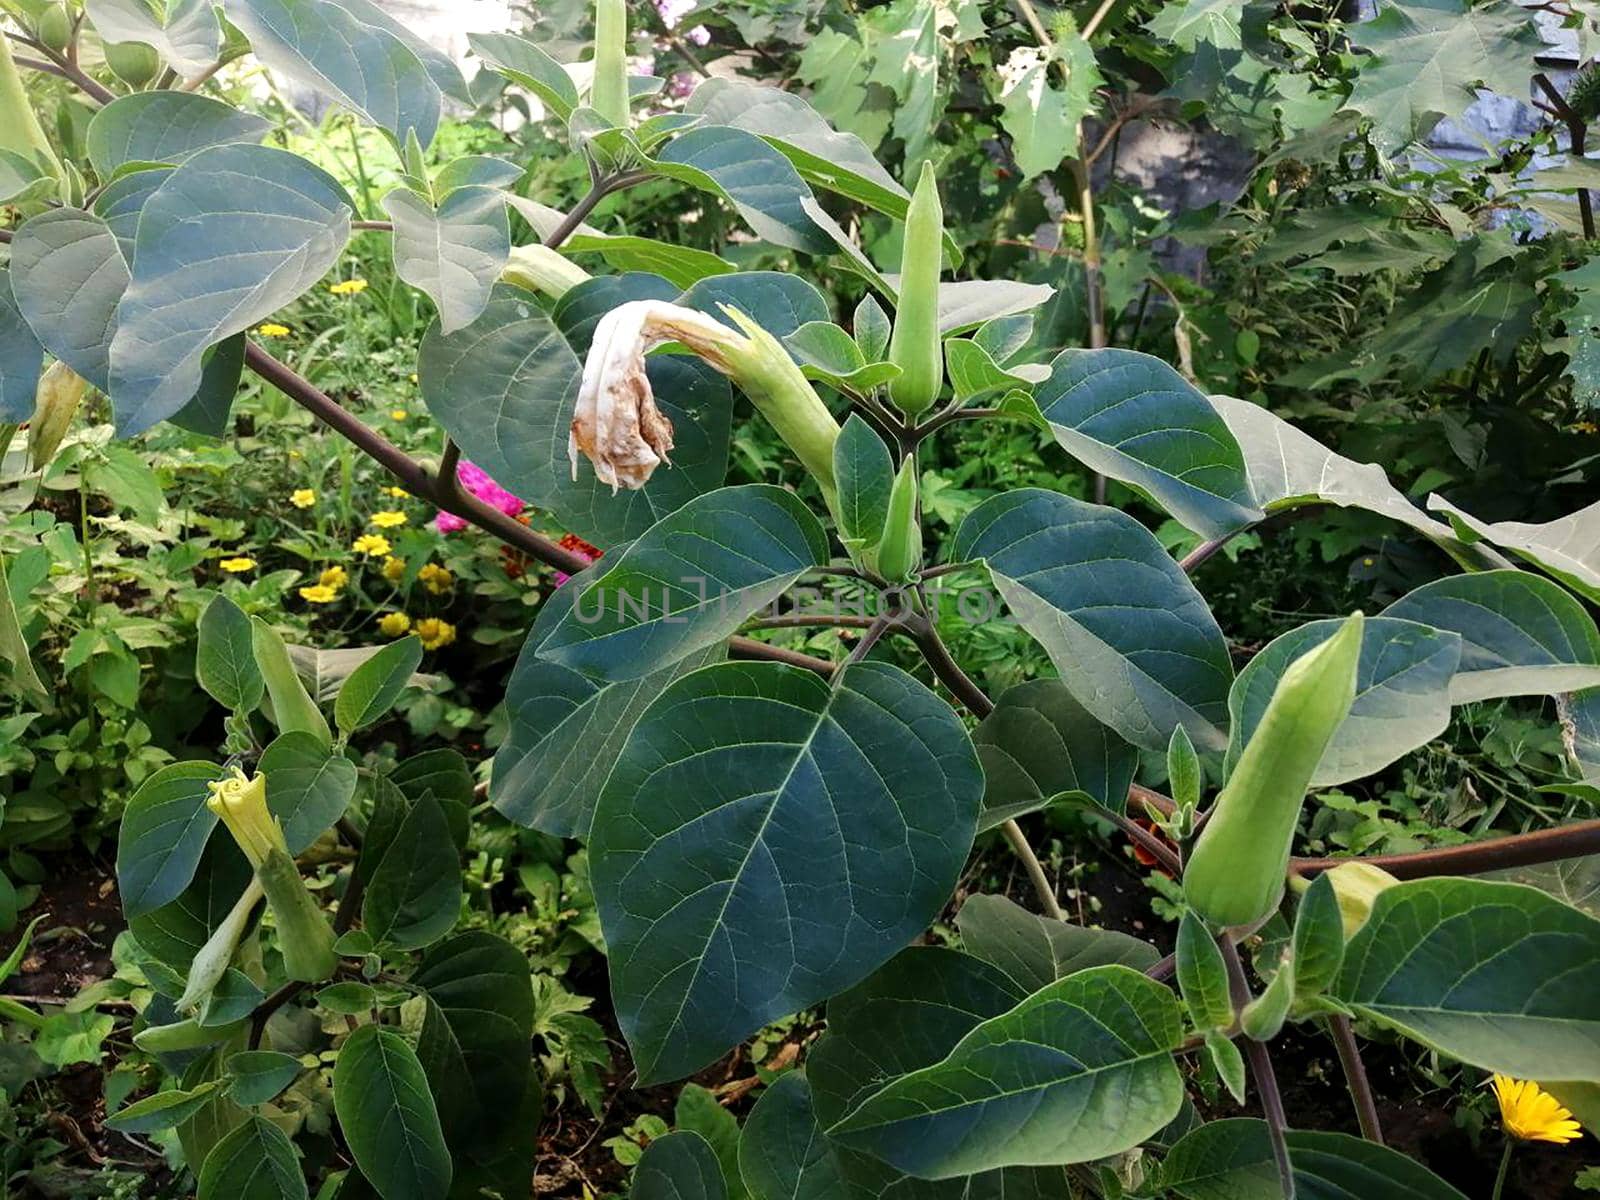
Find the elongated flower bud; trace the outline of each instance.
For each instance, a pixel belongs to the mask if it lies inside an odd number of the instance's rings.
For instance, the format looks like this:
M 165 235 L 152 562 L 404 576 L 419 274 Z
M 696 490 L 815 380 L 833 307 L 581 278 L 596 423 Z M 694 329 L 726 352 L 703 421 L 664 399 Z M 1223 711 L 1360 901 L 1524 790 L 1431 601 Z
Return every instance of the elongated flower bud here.
M 1282 896 L 1294 831 L 1314 771 L 1354 701 L 1364 621 L 1357 612 L 1331 638 L 1294 661 L 1283 674 L 1258 725 L 1240 757 L 1186 863 L 1183 880 L 1186 897 L 1194 910 L 1217 926 L 1250 925 L 1270 915 Z
M 594 73 L 589 105 L 614 127 L 628 128 L 630 121 L 627 57 L 627 13 L 625 0 L 597 0 L 595 7 L 595 38 Z
M 175 1005 L 181 1014 L 191 1014 L 204 1005 L 224 976 L 249 925 L 250 916 L 264 896 L 259 880 L 252 878 L 240 898 L 193 958 L 186 982 L 185 991 Z
M 505 281 L 528 290 L 558 299 L 572 288 L 590 279 L 590 274 L 555 250 L 538 244 L 514 247 L 500 277 Z
M 319 982 L 332 976 L 336 970 L 335 935 L 315 897 L 310 894 L 287 847 L 281 827 L 266 805 L 266 777 L 248 777 L 236 769 L 232 777 L 209 784 L 211 793 L 206 805 L 219 816 L 254 868 L 255 877 L 276 919 L 286 975 L 301 982 Z
M 898 302 L 889 348 L 889 361 L 901 369 L 902 374 L 888 384 L 891 398 L 902 411 L 915 417 L 933 405 L 943 383 L 943 369 L 938 324 L 938 295 L 943 233 L 942 209 L 932 165 L 925 162 L 906 215 Z
M 878 570 L 890 583 L 902 583 L 908 580 L 921 564 L 922 552 L 922 537 L 918 515 L 918 489 L 914 455 L 906 455 L 892 485 L 883 537 L 877 551 Z
M 30 460 L 35 470 L 42 469 L 54 456 L 80 407 L 88 386 L 86 381 L 63 362 L 55 361 L 41 375 L 36 390 L 35 410 L 28 429 L 28 445 Z
M 831 510 L 836 506 L 832 453 L 840 427 L 782 345 L 769 333 L 739 311 L 723 307 L 736 330 L 699 311 L 661 301 L 630 301 L 610 311 L 597 324 L 584 370 L 569 439 L 569 457 L 575 479 L 580 454 L 591 460 L 598 478 L 614 487 L 641 488 L 672 448 L 672 424 L 656 407 L 644 360 L 648 351 L 661 343 L 678 342 L 739 385 L 820 484 Z
M 264 680 L 271 704 L 271 716 L 282 732 L 303 731 L 314 735 L 321 744 L 332 747 L 332 731 L 325 717 L 304 686 L 295 670 L 286 645 L 274 629 L 259 618 L 251 618 L 253 653 Z
M 1401 881 L 1376 865 L 1354 860 L 1339 865 L 1324 873 L 1331 883 L 1339 907 L 1344 935 L 1347 942 L 1365 924 L 1379 895 Z
M 1254 1040 L 1263 1042 L 1272 1040 L 1280 1032 L 1289 1012 L 1294 995 L 1294 963 L 1290 954 L 1285 954 L 1275 975 L 1261 995 L 1248 1003 L 1240 1013 L 1240 1026 L 1243 1033 Z

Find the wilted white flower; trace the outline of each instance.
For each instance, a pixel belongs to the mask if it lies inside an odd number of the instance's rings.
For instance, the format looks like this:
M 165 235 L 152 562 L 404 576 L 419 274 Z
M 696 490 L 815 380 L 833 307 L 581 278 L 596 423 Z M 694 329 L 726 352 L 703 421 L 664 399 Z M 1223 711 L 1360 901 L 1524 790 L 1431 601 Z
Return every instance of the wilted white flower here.
M 644 356 L 656 346 L 669 341 L 681 341 L 721 371 L 730 371 L 722 349 L 742 340 L 737 333 L 703 313 L 659 300 L 627 302 L 608 312 L 598 323 L 584 368 L 575 414 L 569 432 L 569 459 L 576 479 L 580 452 L 592 461 L 597 477 L 614 488 L 640 489 L 673 447 L 673 426 L 655 405 Z

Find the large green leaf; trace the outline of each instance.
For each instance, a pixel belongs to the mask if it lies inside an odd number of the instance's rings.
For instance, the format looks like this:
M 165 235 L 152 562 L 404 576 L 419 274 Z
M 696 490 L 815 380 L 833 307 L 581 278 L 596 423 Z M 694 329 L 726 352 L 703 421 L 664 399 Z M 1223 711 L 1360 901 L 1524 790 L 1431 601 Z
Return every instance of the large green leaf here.
M 993 712 L 980 723 L 973 736 L 985 774 L 986 786 L 980 829 L 993 827 L 1008 819 L 1042 809 L 1064 795 L 1080 792 L 1102 808 L 1122 812 L 1138 765 L 1138 751 L 1083 708 L 1059 679 L 1042 679 L 1022 683 L 1003 692 Z
M 1465 1200 L 1463 1194 L 1405 1155 L 1374 1142 L 1341 1133 L 1289 1130 L 1286 1136 L 1298 1200 Z M 1189 1200 L 1281 1200 L 1282 1192 L 1266 1122 L 1254 1119 L 1234 1118 L 1204 1123 L 1178 1141 L 1161 1164 L 1158 1180 L 1163 1191 Z
M 806 1059 L 814 1123 L 826 1129 L 886 1082 L 940 1062 L 960 1040 L 985 1020 L 1005 1013 L 1024 997 L 1014 980 L 973 956 L 938 947 L 912 947 L 902 952 L 864 982 L 829 1001 L 827 1031 Z M 846 1183 L 850 1200 L 1052 1200 L 1071 1193 L 1063 1168 L 1008 1168 L 936 1183 L 909 1177 L 880 1159 L 828 1140 L 819 1132 L 812 1136 L 827 1146 L 834 1170 Z
M 533 92 L 560 121 L 567 121 L 580 103 L 576 85 L 564 67 L 533 42 L 513 34 L 468 33 L 468 42 L 476 55 L 509 79 Z
M 940 283 L 938 297 L 939 327 L 940 335 L 947 335 L 980 325 L 993 319 L 1027 312 L 1042 305 L 1054 295 L 1056 289 L 1050 286 L 1013 280 L 961 280 Z
M 1363 509 L 1396 520 L 1432 538 L 1450 539 L 1450 528 L 1428 517 L 1390 482 L 1381 466 L 1360 463 L 1339 455 L 1258 404 L 1214 394 L 1210 399 L 1241 448 L 1254 497 L 1267 513 L 1316 502 Z
M 124 912 L 130 918 L 152 912 L 179 897 L 190 884 L 218 817 L 205 805 L 210 793 L 208 783 L 223 778 L 223 770 L 211 762 L 192 761 L 170 764 L 149 777 L 129 799 L 122 815 L 117 848 L 117 874 Z
M 144 204 L 173 171 L 174 167 L 135 165 L 109 182 L 95 198 L 92 211 L 103 220 L 116 238 L 118 248 L 125 263 L 131 263 L 134 255 L 137 226 Z M 156 92 L 134 94 L 161 96 L 179 93 Z M 108 330 L 105 339 L 108 346 L 112 330 Z
M 1030 913 L 1004 896 L 972 895 L 962 905 L 957 921 L 966 952 L 1000 969 L 1014 980 L 1023 994 L 1030 994 L 1078 971 L 1108 964 L 1118 964 L 1144 971 L 1161 957 L 1152 944 L 1114 930 L 1094 929 Z
M 816 254 L 828 253 L 832 243 L 807 214 L 801 202 L 812 197 L 808 186 L 785 156 L 757 135 L 729 126 L 698 126 L 674 139 L 658 151 L 652 165 L 663 174 L 729 201 L 758 235 L 775 244 Z
M 186 79 L 198 77 L 217 64 L 223 47 L 223 32 L 211 0 L 168 0 L 163 17 L 158 18 L 143 0 L 85 0 L 84 8 L 96 30 L 107 44 L 137 42 L 153 47 L 165 62 Z
M 183 407 L 200 385 L 206 349 L 225 338 L 243 332 L 301 294 L 329 269 L 348 238 L 353 205 L 335 179 L 296 154 L 264 146 L 224 145 L 202 150 L 176 169 L 144 204 L 138 227 L 132 278 L 118 311 L 118 325 L 110 350 L 110 390 L 119 430 L 124 436 L 140 432 Z
M 648 1145 L 635 1170 L 630 1195 L 631 1200 L 726 1200 L 727 1192 L 721 1167 L 711 1145 L 696 1132 L 679 1131 L 654 1140 Z
M 17 424 L 30 418 L 35 408 L 37 385 L 43 363 L 43 348 L 18 307 L 12 291 L 11 272 L 0 267 L 0 421 Z
M 7 575 L 4 556 L 0 554 L 0 662 L 7 664 L 13 685 L 36 705 L 48 711 L 51 706 L 50 697 L 38 675 L 32 659 L 28 643 L 20 624 L 14 596 Z
M 1470 542 L 1484 540 L 1533 564 L 1592 601 L 1600 602 L 1600 502 L 1555 520 L 1538 524 L 1508 521 L 1491 523 L 1478 520 L 1437 495 L 1429 496 L 1428 509 L 1445 513 L 1463 540 Z
M 542 614 L 535 625 L 539 656 L 609 683 L 641 678 L 729 637 L 747 617 L 783 594 L 803 572 L 827 562 L 826 535 L 815 517 L 792 493 L 772 485 L 754 484 L 721 489 L 693 500 L 646 531 L 612 562 L 574 598 L 570 609 Z
M 1226 702 L 1232 671 L 1224 636 L 1199 593 L 1151 533 L 1129 515 L 1042 489 L 1017 489 L 989 499 L 968 514 L 952 542 L 951 559 L 985 559 L 998 591 L 1022 626 L 1042 644 L 1073 696 L 1096 718 L 1136 745 L 1164 751 L 1173 729 L 1182 723 L 1197 748 L 1220 749 L 1226 742 Z
M 334 1104 L 342 1132 L 358 1167 L 383 1200 L 444 1200 L 449 1191 L 453 1166 L 443 1139 L 439 1118 L 422 1066 L 407 1040 L 397 1030 L 366 1024 L 351 1034 L 339 1051 L 333 1078 Z
M 262 755 L 257 769 L 267 777 L 267 796 L 269 809 L 282 825 L 290 854 L 297 855 L 305 851 L 347 811 L 358 781 L 355 764 L 342 754 L 331 753 L 327 745 L 315 734 L 303 729 L 282 734 L 270 743 Z
M 439 312 L 441 331 L 447 335 L 473 322 L 489 304 L 493 288 L 510 255 L 510 233 L 504 197 L 498 188 L 474 185 L 456 188 L 435 207 L 405 188 L 393 189 L 382 202 L 394 225 L 393 248 L 396 274 L 434 300 Z
M 295 1147 L 287 1135 L 274 1124 L 261 1116 L 251 1115 L 246 1121 L 223 1137 L 211 1150 L 198 1172 L 197 1200 L 305 1200 L 308 1190 Z
M 264 693 L 264 681 L 254 656 L 251 624 L 248 616 L 227 596 L 218 594 L 207 606 L 198 624 L 195 669 L 196 679 L 211 697 L 230 710 L 248 714 L 260 704 Z
M 431 949 L 410 981 L 429 998 L 418 1045 L 418 1056 L 428 1077 L 450 1146 L 498 1141 L 520 1112 L 523 1094 L 529 1086 L 530 1044 L 534 1023 L 534 1002 L 528 961 L 524 953 L 502 938 L 480 929 L 450 938 Z
M 272 127 L 271 122 L 211 98 L 188 92 L 164 90 L 134 93 L 118 98 L 99 110 L 90 121 L 85 136 L 85 149 L 97 172 L 107 181 L 125 163 L 179 163 L 208 147 L 238 142 L 259 142 Z
M 613 998 L 642 1080 L 675 1078 L 703 1066 L 764 1025 L 857 982 L 924 929 L 947 899 L 970 847 L 982 785 L 977 759 L 959 719 L 942 701 L 905 673 L 885 664 L 864 663 L 842 669 L 833 687 L 811 672 L 776 664 L 726 664 L 697 671 L 668 686 L 640 719 L 600 797 L 590 841 L 597 904 L 610 953 Z
M 373 0 L 329 0 L 366 26 L 378 28 L 402 42 L 422 63 L 429 76 L 442 93 L 469 105 L 475 101 L 459 66 L 450 51 L 435 45 L 426 38 L 414 32 L 385 10 L 393 6 Z
M 1312 787 L 1329 787 L 1370 775 L 1442 734 L 1449 721 L 1451 683 L 1461 656 L 1461 638 L 1455 633 L 1385 616 L 1365 620 L 1355 702 L 1312 776 Z M 1230 769 L 1258 724 L 1279 681 L 1292 662 L 1332 636 L 1344 623 L 1339 618 L 1306 623 L 1278 637 L 1251 660 L 1235 682 L 1228 701 L 1233 731 L 1227 754 Z
M 568 529 L 604 545 L 631 539 L 696 496 L 720 486 L 727 471 L 732 402 L 728 381 L 698 361 L 677 357 L 654 356 L 646 366 L 659 408 L 675 426 L 672 465 L 659 468 L 643 489 L 615 494 L 583 463 L 575 480 L 568 460 L 568 440 L 582 368 L 567 339 L 585 349 L 592 321 L 625 299 L 639 298 L 634 289 L 618 296 L 619 281 L 652 281 L 655 276 L 600 277 L 571 290 L 556 309 L 555 324 L 526 293 L 510 285 L 497 285 L 487 308 L 473 323 L 449 336 L 433 326 L 424 338 L 418 360 L 419 383 L 430 410 L 470 458 L 510 490 L 537 506 L 551 510 Z M 677 287 L 662 279 L 650 286 L 654 296 L 673 298 Z
M 1600 684 L 1600 632 L 1583 605 L 1557 584 L 1540 576 L 1520 570 L 1497 570 L 1447 577 L 1418 588 L 1384 610 L 1384 615 L 1456 632 L 1462 637 L 1461 661 L 1450 684 L 1451 704 L 1520 695 L 1553 695 Z
M 459 920 L 463 887 L 459 856 L 444 811 L 438 800 L 430 792 L 411 804 L 381 860 L 371 874 L 362 905 L 363 926 L 378 943 L 406 950 L 419 949 L 439 941 Z
M 737 328 L 721 310 L 722 304 L 735 308 L 753 319 L 776 338 L 784 339 L 806 324 L 817 321 L 827 322 L 830 318 L 826 299 L 816 287 L 799 275 L 770 271 L 751 271 L 707 278 L 683 292 L 676 303 L 704 312 L 733 328 Z
M 34 216 L 17 231 L 11 246 L 11 281 L 16 305 L 43 347 L 103 392 L 108 387 L 109 353 L 118 318 L 118 307 L 129 281 L 129 273 L 110 228 L 98 215 L 64 206 Z
M 638 718 L 661 691 L 681 675 L 721 658 L 721 647 L 713 647 L 654 674 L 630 682 L 602 685 L 572 669 L 539 659 L 535 637 L 528 638 L 507 682 L 505 702 L 510 723 L 506 739 L 495 756 L 489 796 L 496 809 L 513 821 L 561 837 L 587 837 L 600 792 Z M 561 591 L 576 594 L 588 577 L 587 573 Z M 548 606 L 571 598 L 560 593 L 547 602 Z
M 832 1139 L 874 1155 L 919 1178 L 941 1179 L 1007 1165 L 1063 1164 L 1090 1161 L 1131 1149 L 1157 1132 L 1176 1116 L 1184 1098 L 1183 1081 L 1173 1056 L 1184 1035 L 1182 1012 L 1168 988 L 1125 966 L 1094 967 L 1061 979 L 966 1034 L 942 1061 L 888 1082 L 825 1131 Z
M 1095 90 L 1105 85 L 1091 46 L 1074 29 L 1062 30 L 1046 52 L 1027 46 L 1014 50 L 1000 73 L 1001 126 L 1012 139 L 1014 155 L 1025 179 L 1056 169 L 1066 158 L 1079 156 L 1078 141 L 1082 120 L 1095 109 Z
M 1362 62 L 1347 107 L 1372 119 L 1372 138 L 1387 155 L 1428 134 L 1441 118 L 1460 116 L 1475 101 L 1479 86 L 1518 99 L 1525 98 L 1542 40 L 1530 13 L 1508 0 L 1470 6 L 1461 0 L 1385 0 L 1374 19 L 1351 27 L 1351 41 L 1374 56 Z
M 1600 1082 L 1600 934 L 1600 921 L 1528 886 L 1472 879 L 1436 878 L 1396 884 L 1379 894 L 1368 920 L 1350 942 L 1333 994 L 1359 1012 L 1473 1066 L 1522 1078 L 1556 1081 Z
M 838 1200 L 848 1194 L 833 1153 L 817 1125 L 809 1083 L 803 1071 L 789 1071 L 764 1090 L 745 1123 L 739 1145 L 739 1169 L 752 1200 Z
M 1052 361 L 1050 377 L 1036 387 L 1034 395 L 1040 412 L 1062 447 L 1094 470 L 1140 489 L 1187 527 L 1209 538 L 1229 533 L 1263 518 L 1251 490 L 1242 450 L 1208 398 L 1163 361 L 1131 350 L 1066 350 Z
M 388 131 L 400 143 L 413 128 L 424 147 L 431 141 L 442 113 L 441 91 L 417 52 L 392 30 L 362 20 L 341 4 L 324 0 L 224 0 L 223 7 L 228 19 L 246 35 L 257 58 L 277 73 L 343 104 L 368 121 Z
M 142 949 L 178 975 L 179 992 L 193 959 L 240 898 L 253 874 L 248 861 L 229 836 L 210 839 L 188 886 L 175 899 L 152 910 L 128 915 L 129 927 Z
M 685 106 L 685 111 L 701 116 L 707 124 L 733 126 L 759 136 L 786 156 L 806 181 L 860 202 L 896 218 L 903 220 L 910 196 L 876 160 L 864 142 L 854 134 L 837 132 L 810 104 L 796 94 L 743 79 L 712 77 L 699 84 Z
M 598 253 L 604 261 L 617 271 L 655 273 L 680 288 L 690 287 L 704 278 L 733 272 L 737 269 L 732 263 L 711 252 L 640 236 L 602 234 L 597 232 L 581 232 L 570 236 L 561 249 L 567 254 Z

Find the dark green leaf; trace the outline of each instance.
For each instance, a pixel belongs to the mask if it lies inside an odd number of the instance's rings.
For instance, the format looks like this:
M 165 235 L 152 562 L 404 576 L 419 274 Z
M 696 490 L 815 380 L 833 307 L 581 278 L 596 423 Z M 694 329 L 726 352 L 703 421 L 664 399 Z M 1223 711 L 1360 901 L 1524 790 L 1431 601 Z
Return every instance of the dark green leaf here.
M 118 842 L 117 875 L 124 911 L 129 918 L 152 912 L 183 894 L 194 875 L 207 841 L 219 818 L 205 805 L 210 794 L 207 784 L 224 776 L 221 768 L 209 762 L 192 761 L 172 764 L 151 775 L 130 798 L 123 813 Z
M 211 838 L 190 883 L 177 898 L 148 912 L 129 914 L 129 927 L 142 949 L 171 970 L 186 977 L 195 954 L 202 948 L 240 898 L 252 876 L 251 866 L 230 837 Z
M 294 1081 L 302 1069 L 299 1059 L 292 1055 L 271 1050 L 252 1050 L 231 1054 L 225 1061 L 225 1073 L 231 1081 L 229 1095 L 235 1103 L 247 1106 L 267 1103 L 275 1098 Z
M 1293 973 L 1295 997 L 1299 1000 L 1314 996 L 1331 986 L 1338 975 L 1345 951 L 1342 915 L 1331 877 L 1325 872 L 1316 878 L 1300 901 L 1296 914 L 1293 936 Z
M 809 187 L 783 154 L 755 135 L 729 126 L 698 126 L 672 140 L 657 152 L 652 165 L 664 174 L 729 201 L 759 236 L 775 244 L 816 254 L 826 254 L 833 244 L 804 211 L 802 200 L 812 198 Z
M 833 688 L 810 672 L 775 664 L 722 664 L 691 673 L 667 688 L 640 719 L 600 798 L 590 842 L 595 892 L 611 960 L 614 1001 L 643 1081 L 682 1076 L 711 1061 L 761 1026 L 830 995 L 864 977 L 925 927 L 948 897 L 969 848 L 982 784 L 977 761 L 961 723 L 944 703 L 912 678 L 885 664 L 863 663 L 841 670 Z
M 43 348 L 18 307 L 13 295 L 10 271 L 0 267 L 0 420 L 13 424 L 27 420 L 34 411 L 38 382 L 43 362 Z
M 339 730 L 347 736 L 374 723 L 387 713 L 410 682 L 421 661 L 423 650 L 420 638 L 409 636 L 387 644 L 353 670 L 341 687 L 335 701 L 335 717 Z
M 740 1132 L 738 1121 L 717 1099 L 714 1093 L 697 1084 L 687 1083 L 679 1093 L 674 1107 L 673 1128 L 699 1134 L 712 1149 L 719 1163 L 729 1200 L 744 1200 L 749 1195 L 740 1174 L 738 1159 Z
M 362 909 L 364 926 L 379 943 L 387 943 L 402 949 L 418 949 L 437 941 L 452 929 L 460 915 L 462 880 L 458 853 L 441 806 L 431 794 L 417 801 L 406 815 L 394 839 L 370 878 Z
M 726 1200 L 727 1194 L 720 1165 L 712 1148 L 698 1133 L 684 1131 L 671 1133 L 652 1142 L 647 1147 L 635 1171 L 630 1196 L 631 1200 Z
M 1235 1013 L 1226 967 L 1221 950 L 1201 919 L 1191 910 L 1186 909 L 1181 919 L 1177 940 L 1175 970 L 1181 993 L 1194 1024 L 1202 1030 L 1227 1029 L 1233 1025 Z
M 264 683 L 254 658 L 250 620 L 235 603 L 226 596 L 216 595 L 208 605 L 199 622 L 196 655 L 196 678 L 203 688 L 223 706 L 237 712 L 250 713 L 260 704 L 264 691 Z
M 1127 514 L 1029 487 L 998 495 L 975 508 L 960 525 L 949 553 L 953 560 L 985 558 L 1000 594 L 1024 628 L 1041 642 L 1073 696 L 1093 715 L 1135 745 L 1164 751 L 1174 726 L 1183 724 L 1197 748 L 1220 749 L 1225 743 L 1225 704 L 1233 672 L 1224 638 L 1202 597 L 1149 531 Z
M 610 683 L 640 678 L 726 639 L 749 616 L 783 594 L 805 570 L 827 563 L 826 535 L 814 515 L 790 492 L 771 485 L 755 484 L 721 489 L 693 500 L 652 527 L 612 561 L 573 600 L 570 610 L 542 614 L 534 629 L 540 657 Z
M 834 445 L 833 464 L 839 499 L 841 535 L 848 544 L 871 548 L 877 545 L 883 534 L 889 506 L 889 495 L 894 479 L 894 467 L 887 447 L 880 436 L 857 414 L 852 414 L 845 423 Z
M 334 1103 L 342 1131 L 358 1166 L 383 1200 L 445 1200 L 452 1177 L 451 1157 L 446 1149 L 435 1104 L 422 1067 L 407 1040 L 395 1030 L 367 1024 L 350 1035 L 339 1052 L 333 1079 Z
M 278 736 L 263 753 L 258 768 L 267 778 L 269 809 L 281 823 L 291 856 L 304 852 L 345 813 L 354 794 L 357 780 L 356 765 L 341 754 L 332 754 L 316 735 L 300 729 Z
M 1087 712 L 1059 679 L 1025 681 L 1002 694 L 993 712 L 981 722 L 972 735 L 987 779 L 980 829 L 991 828 L 1008 819 L 1044 808 L 1063 796 L 1078 793 L 1103 808 L 1122 813 L 1138 762 L 1138 751 Z
M 197 1200 L 306 1200 L 308 1190 L 293 1143 L 277 1126 L 261 1117 L 253 1115 L 215 1144 L 199 1170 Z
M 764 1091 L 747 1119 L 739 1145 L 739 1168 L 752 1200 L 836 1200 L 849 1194 L 837 1166 L 833 1152 L 817 1126 L 809 1084 L 803 1071 L 789 1071 Z
M 127 1134 L 147 1134 L 170 1129 L 188 1119 L 210 1102 L 212 1094 L 222 1085 L 214 1080 L 191 1090 L 176 1088 L 153 1095 L 125 1106 L 107 1118 L 105 1123 L 108 1128 Z
M 676 301 L 681 305 L 699 310 L 734 328 L 719 306 L 726 305 L 742 311 L 775 337 L 784 339 L 807 323 L 830 320 L 826 299 L 815 287 L 801 276 L 781 272 L 753 271 L 708 278 L 685 291 Z
M 1089 928 L 1030 913 L 1003 896 L 977 895 L 967 897 L 956 920 L 966 952 L 1000 969 L 1015 982 L 1024 996 L 1078 971 L 1107 964 L 1119 964 L 1142 970 L 1156 963 L 1160 955 L 1151 944 L 1113 930 Z

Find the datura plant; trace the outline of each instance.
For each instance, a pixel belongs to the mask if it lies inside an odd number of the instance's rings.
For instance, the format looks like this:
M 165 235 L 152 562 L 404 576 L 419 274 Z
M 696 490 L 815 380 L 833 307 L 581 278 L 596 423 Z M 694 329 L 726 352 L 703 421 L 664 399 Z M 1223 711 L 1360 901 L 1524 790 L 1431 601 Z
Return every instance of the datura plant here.
M 960 248 L 942 225 L 938 170 L 917 160 L 912 191 L 794 92 L 716 76 L 667 111 L 656 79 L 629 77 L 626 5 L 598 0 L 593 53 L 575 65 L 512 33 L 469 37 L 487 74 L 562 125 L 593 186 L 575 202 L 523 194 L 524 164 L 479 154 L 431 170 L 426 156 L 446 102 L 473 103 L 458 67 L 367 0 L 6 1 L 0 53 L 0 183 L 14 215 L 0 278 L 0 422 L 29 422 L 44 460 L 82 405 L 107 404 L 122 438 L 167 422 L 221 437 L 246 369 L 390 470 L 399 486 L 574 579 L 543 601 L 512 673 L 485 799 L 510 821 L 586 845 L 609 965 L 611 998 L 639 1088 L 685 1080 L 795 1013 L 817 1021 L 794 1069 L 765 1081 L 733 1151 L 685 1131 L 653 1140 L 636 1172 L 635 1197 L 786 1198 L 1352 1195 L 1461 1200 L 1457 1190 L 1384 1144 L 1359 1041 L 1394 1036 L 1481 1072 L 1536 1082 L 1583 1121 L 1600 1121 L 1600 920 L 1506 871 L 1600 851 L 1600 822 L 1365 861 L 1295 856 L 1306 795 L 1377 773 L 1444 732 L 1454 706 L 1503 696 L 1556 695 L 1577 779 L 1600 773 L 1599 509 L 1543 525 L 1485 523 L 1437 499 L 1419 509 L 1377 467 L 1347 460 L 1255 403 L 1207 393 L 1157 357 L 1100 345 L 1032 358 L 1032 319 L 1051 287 L 961 277 Z M 409 1200 L 527 1195 L 542 1097 L 528 961 L 497 935 L 457 929 L 476 766 L 445 750 L 373 767 L 357 748 L 415 675 L 422 646 L 411 636 L 367 654 L 342 680 L 306 679 L 277 629 L 219 595 L 201 620 L 197 679 L 229 716 L 216 758 L 165 766 L 127 804 L 117 860 L 121 899 L 152 994 L 136 1035 L 171 1078 L 109 1119 L 135 1133 L 170 1129 L 202 1199 L 323 1195 Z M 1240 668 L 1190 571 L 1233 537 L 1312 504 L 1363 508 L 1435 554 L 1443 576 L 1377 611 L 1299 625 Z M 392 241 L 395 272 L 438 310 L 415 364 L 419 389 L 442 438 L 437 462 L 411 459 L 249 336 L 321 279 L 357 234 Z M 1022 421 L 1201 539 L 1180 563 L 1134 515 L 1061 492 L 1023 487 L 988 496 L 939 544 L 922 522 L 918 450 L 959 421 Z M 1183 906 L 1174 952 L 1069 921 L 1021 823 L 1062 805 L 1082 809 L 1153 859 Z M 269 123 L 210 94 L 219 67 L 250 53 L 269 76 L 308 89 L 389 135 L 400 184 L 370 213 L 316 163 L 268 143 Z M 730 209 L 788 269 L 750 272 L 703 250 L 605 232 L 597 205 L 648 181 Z M 951 578 L 992 591 L 1057 672 L 990 699 L 950 653 L 939 592 Z M 1294 1128 L 1273 1076 L 1273 1042 L 1289 1027 L 1333 1039 L 1364 1137 Z M 850 624 L 800 600 L 820 576 L 853 590 L 869 616 L 842 662 L 752 637 L 773 624 Z M 1038 909 L 969 893 L 937 940 L 977 838 L 999 834 L 1019 857 Z M 591 565 L 456 485 L 462 456 L 607 553 Z M 738 395 L 788 448 L 791 485 L 726 484 Z M 846 232 L 853 209 L 904 224 L 897 271 L 882 271 Z M 283 1097 L 320 1058 L 331 1070 L 334 1139 Z M 1062 26 L 1040 60 L 1035 98 L 1055 96 L 1053 66 L 1094 61 L 1087 35 Z M 867 297 L 841 314 L 804 275 L 816 266 L 858 280 Z M 0 649 L 20 687 L 33 676 L 4 603 Z

